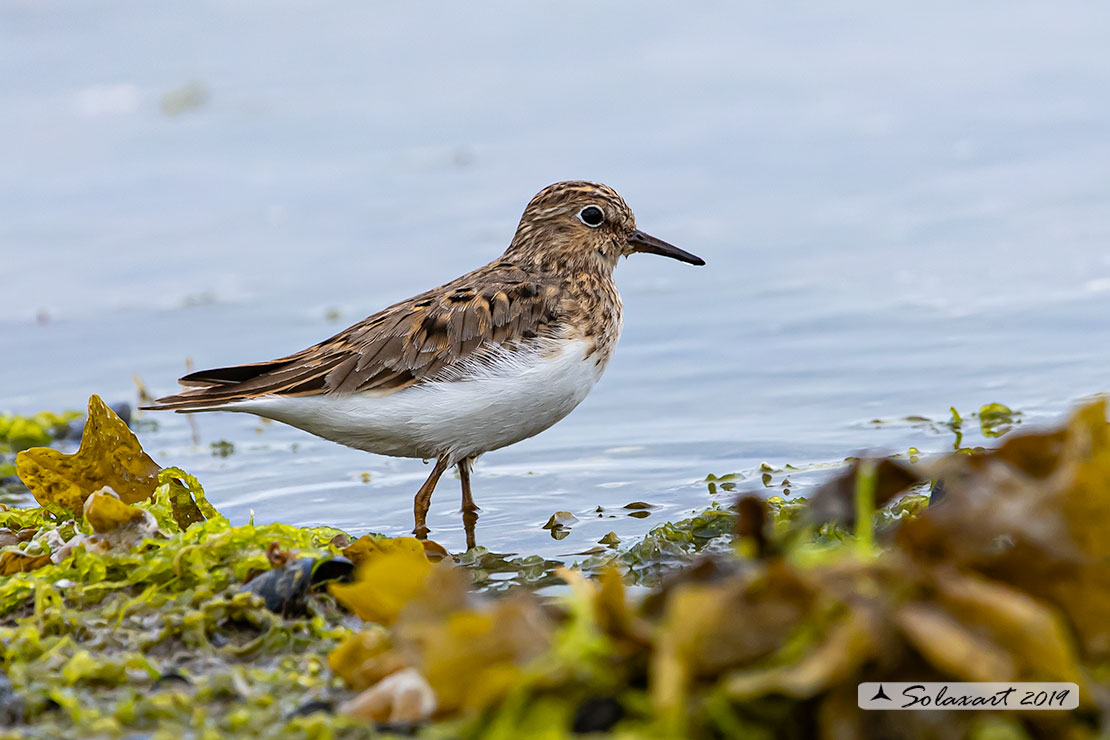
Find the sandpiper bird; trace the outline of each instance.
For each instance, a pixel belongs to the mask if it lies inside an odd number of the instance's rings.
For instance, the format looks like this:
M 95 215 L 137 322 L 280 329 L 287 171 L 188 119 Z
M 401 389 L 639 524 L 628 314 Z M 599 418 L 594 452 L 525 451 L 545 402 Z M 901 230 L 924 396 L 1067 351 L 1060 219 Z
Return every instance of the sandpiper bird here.
M 473 546 L 473 524 L 477 517 L 470 482 L 471 465 L 478 456 L 534 436 L 564 418 L 582 401 L 600 377 L 614 351 L 622 326 L 622 303 L 611 275 L 619 257 L 642 251 L 702 266 L 702 259 L 638 230 L 631 209 L 613 189 L 598 183 L 571 181 L 552 184 L 538 193 L 526 207 L 511 244 L 500 258 L 455 280 L 379 311 L 321 343 L 281 359 L 194 372 L 178 381 L 189 389 L 156 400 L 150 409 L 246 412 L 283 422 L 332 441 L 377 454 L 435 460 L 434 469 L 414 497 L 415 535 L 427 536 L 425 520 L 433 490 L 442 474 L 454 464 L 459 470 L 468 543 Z

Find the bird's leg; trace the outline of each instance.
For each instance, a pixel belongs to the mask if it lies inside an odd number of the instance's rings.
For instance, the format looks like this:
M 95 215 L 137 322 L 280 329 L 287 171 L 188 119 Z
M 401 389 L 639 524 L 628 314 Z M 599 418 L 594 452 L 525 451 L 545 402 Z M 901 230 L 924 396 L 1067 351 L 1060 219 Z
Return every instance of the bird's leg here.
M 458 463 L 462 492 L 462 515 L 466 537 L 467 548 L 471 549 L 476 546 L 475 533 L 475 527 L 478 517 L 479 508 L 475 503 L 472 496 L 470 481 L 470 474 L 473 463 L 473 458 L 466 458 Z
M 462 495 L 462 511 L 465 513 L 476 513 L 480 508 L 475 504 L 472 494 L 470 480 L 470 475 L 474 460 L 473 458 L 467 458 L 457 463 L 461 481 Z
M 415 524 L 413 532 L 420 539 L 426 539 L 428 532 L 426 525 L 426 517 L 430 504 L 432 494 L 441 476 L 448 467 L 448 459 L 440 457 L 436 460 L 433 470 L 427 479 L 417 492 L 414 499 L 414 518 Z

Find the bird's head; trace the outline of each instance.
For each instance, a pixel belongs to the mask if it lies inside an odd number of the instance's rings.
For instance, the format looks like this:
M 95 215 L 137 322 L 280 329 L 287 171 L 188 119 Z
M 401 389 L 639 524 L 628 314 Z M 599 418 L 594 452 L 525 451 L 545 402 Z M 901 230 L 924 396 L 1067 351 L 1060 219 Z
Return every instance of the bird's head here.
M 548 186 L 535 195 L 526 207 L 506 256 L 530 259 L 552 267 L 568 263 L 612 270 L 619 257 L 641 252 L 661 255 L 696 265 L 705 265 L 703 259 L 637 229 L 632 210 L 618 193 L 606 185 L 583 181 L 565 181 Z

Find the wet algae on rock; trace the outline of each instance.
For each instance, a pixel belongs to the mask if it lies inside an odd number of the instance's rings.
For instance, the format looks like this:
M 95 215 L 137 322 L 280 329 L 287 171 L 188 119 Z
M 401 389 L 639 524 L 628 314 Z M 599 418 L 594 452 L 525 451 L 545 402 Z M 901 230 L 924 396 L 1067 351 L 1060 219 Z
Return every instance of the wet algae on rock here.
M 574 569 L 537 558 L 510 559 L 479 549 L 457 556 L 414 538 L 351 537 L 335 529 L 231 524 L 208 503 L 198 482 L 180 469 L 158 469 L 123 424 L 94 397 L 80 453 L 26 450 L 17 464 L 40 507 L 0 509 L 0 737 L 335 738 L 411 734 L 434 738 L 557 738 L 592 732 L 626 738 L 1099 737 L 1110 731 L 1110 539 L 1110 433 L 1103 404 L 1089 405 L 1057 431 L 1005 435 L 996 450 L 959 454 L 926 465 L 862 460 L 806 500 L 744 497 L 733 507 L 714 507 L 688 520 L 658 526 L 643 539 L 587 555 Z M 857 683 L 877 680 L 1051 680 L 1077 683 L 1081 708 L 1070 712 L 860 712 L 854 703 Z M 930 508 L 920 488 L 936 477 L 944 481 L 945 498 Z

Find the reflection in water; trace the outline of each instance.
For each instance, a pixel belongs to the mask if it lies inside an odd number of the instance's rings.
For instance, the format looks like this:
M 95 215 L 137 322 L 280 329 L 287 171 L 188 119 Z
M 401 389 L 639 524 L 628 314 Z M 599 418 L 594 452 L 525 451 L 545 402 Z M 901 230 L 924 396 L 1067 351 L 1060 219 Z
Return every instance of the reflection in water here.
M 465 540 L 467 549 L 473 549 L 476 545 L 475 529 L 478 519 L 478 507 L 471 510 L 462 510 L 462 516 L 465 533 Z
M 458 563 L 469 570 L 476 586 L 484 590 L 501 591 L 521 586 L 532 588 L 542 588 L 561 584 L 562 580 L 556 573 L 557 569 L 563 565 L 561 561 L 533 555 L 518 558 L 512 553 L 496 553 L 481 547 L 475 547 L 460 555 Z

